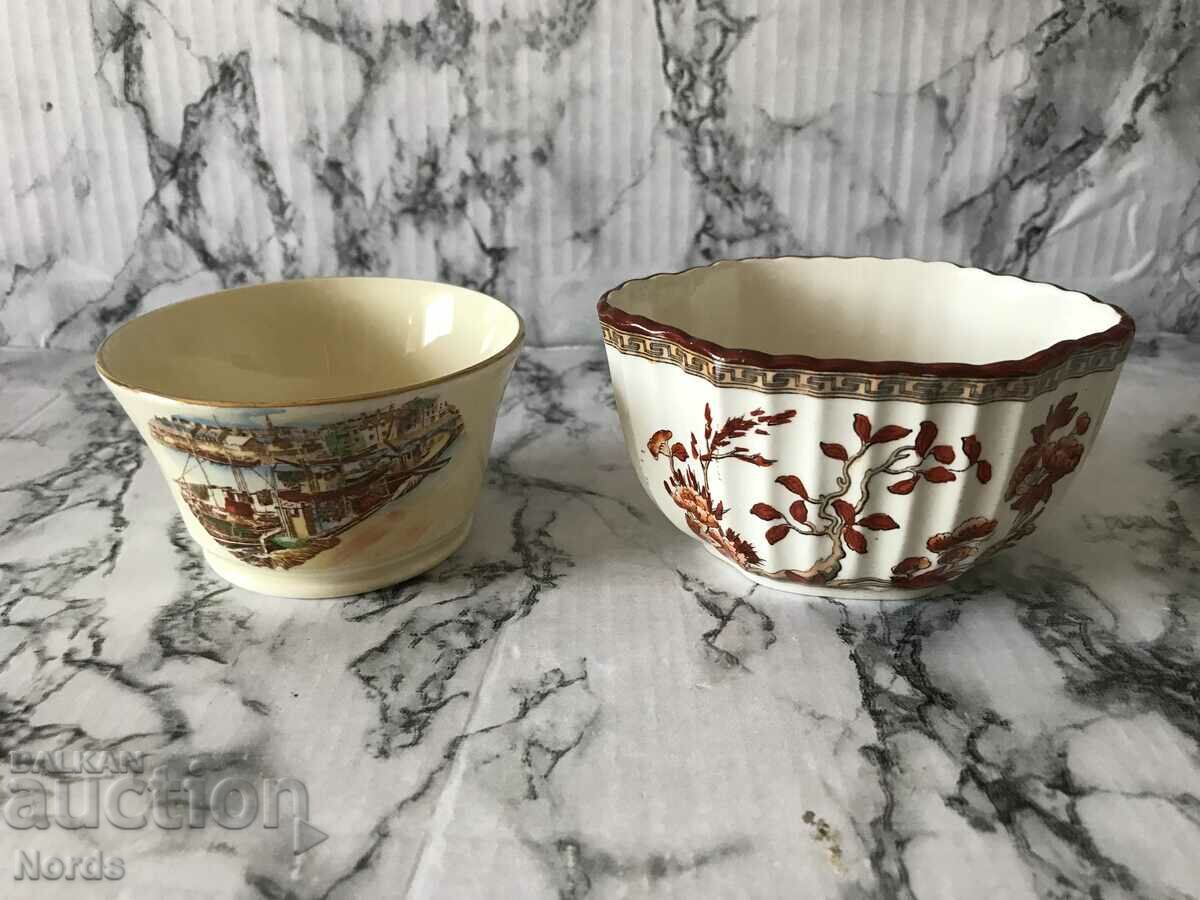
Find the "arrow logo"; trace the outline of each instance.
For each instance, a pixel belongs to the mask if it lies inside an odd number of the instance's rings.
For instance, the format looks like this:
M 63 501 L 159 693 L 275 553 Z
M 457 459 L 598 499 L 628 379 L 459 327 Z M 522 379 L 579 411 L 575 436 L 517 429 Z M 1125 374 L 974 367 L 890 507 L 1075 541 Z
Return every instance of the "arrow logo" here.
M 316 828 L 301 818 L 295 818 L 293 822 L 293 854 L 299 856 L 328 839 L 328 834 Z

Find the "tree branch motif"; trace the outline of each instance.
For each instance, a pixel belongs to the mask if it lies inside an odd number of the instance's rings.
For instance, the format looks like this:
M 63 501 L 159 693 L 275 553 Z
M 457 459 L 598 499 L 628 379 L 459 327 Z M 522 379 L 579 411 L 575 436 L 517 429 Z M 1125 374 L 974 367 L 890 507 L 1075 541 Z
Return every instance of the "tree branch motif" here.
M 1074 405 L 1077 394 L 1069 394 L 1050 407 L 1045 422 L 1031 430 L 1033 444 L 1022 454 L 1002 497 L 1017 514 L 1006 533 L 995 540 L 998 520 L 978 515 L 967 518 L 951 530 L 931 535 L 925 545 L 934 558 L 911 556 L 891 567 L 891 579 L 859 578 L 838 581 L 846 555 L 869 553 L 869 533 L 898 530 L 901 524 L 885 512 L 870 511 L 878 482 L 885 480 L 888 493 L 907 497 L 923 483 L 932 487 L 957 481 L 971 471 L 982 485 L 991 482 L 992 467 L 977 436 L 969 433 L 953 443 L 938 443 L 939 427 L 930 420 L 922 421 L 915 430 L 891 423 L 875 429 L 867 415 L 853 414 L 851 447 L 839 442 L 818 442 L 823 456 L 838 464 L 831 489 L 813 494 L 797 474 L 780 475 L 773 481 L 787 492 L 788 503 L 755 502 L 748 512 L 769 525 L 763 537 L 772 546 L 794 535 L 819 541 L 825 552 L 807 568 L 767 571 L 753 544 L 723 522 L 728 510 L 723 501 L 714 501 L 710 485 L 710 467 L 726 459 L 766 468 L 777 464 L 744 445 L 743 438 L 770 435 L 770 429 L 792 423 L 796 410 L 770 414 L 759 408 L 714 427 L 710 405 L 705 406 L 702 440 L 692 433 L 688 444 L 673 442 L 671 430 L 656 431 L 646 445 L 654 459 L 665 459 L 670 475 L 662 484 L 674 503 L 684 511 L 686 524 L 695 534 L 728 559 L 754 574 L 812 585 L 923 588 L 947 582 L 1032 533 L 1057 482 L 1077 468 L 1085 450 L 1079 438 L 1090 430 L 1091 416 Z M 881 461 L 868 465 L 868 458 L 888 448 Z
M 933 535 L 927 542 L 927 549 L 937 557 L 934 564 L 925 556 L 909 557 L 892 568 L 892 582 L 899 586 L 918 588 L 944 583 L 960 575 L 973 565 L 985 561 L 1035 531 L 1036 524 L 1052 494 L 1054 485 L 1077 468 L 1085 452 L 1079 438 L 1089 431 L 1092 417 L 1086 412 L 1080 414 L 1074 403 L 1078 394 L 1073 393 L 1063 397 L 1049 408 L 1045 422 L 1031 429 L 1032 444 L 1023 453 L 1007 485 L 1003 498 L 1018 514 L 1004 536 L 981 548 L 997 527 L 997 520 L 978 516 L 967 519 L 952 531 Z M 1074 421 L 1070 432 L 1055 439 L 1055 435 Z
M 691 530 L 725 556 L 744 568 L 753 568 L 762 561 L 752 545 L 731 528 L 722 529 L 721 522 L 727 510 L 722 501 L 714 506 L 709 481 L 709 467 L 718 460 L 731 459 L 760 467 L 769 467 L 776 462 L 735 443 L 752 432 L 758 435 L 770 434 L 767 429 L 789 423 L 795 417 L 795 409 L 769 415 L 760 407 L 743 416 L 730 417 L 720 428 L 714 428 L 710 404 L 706 404 L 704 412 L 703 450 L 695 433 L 691 433 L 689 448 L 680 442 L 672 443 L 673 433 L 664 429 L 655 432 L 647 442 L 647 449 L 655 459 L 664 458 L 669 468 L 669 478 L 662 483 L 668 494 L 685 513 L 685 522 Z M 701 473 L 698 479 L 688 459 L 697 462 Z
M 771 524 L 763 536 L 772 546 L 794 534 L 823 541 L 828 549 L 809 568 L 765 571 L 756 549 L 732 529 L 719 525 L 727 510 L 722 500 L 714 506 L 709 479 L 710 466 L 721 459 L 734 459 L 761 467 L 771 467 L 778 461 L 765 458 L 737 442 L 751 433 L 767 436 L 769 428 L 792 422 L 795 409 L 772 415 L 758 408 L 745 415 L 732 417 L 715 429 L 710 406 L 706 405 L 703 444 L 692 434 L 689 448 L 678 442 L 671 444 L 672 432 L 663 429 L 655 433 L 646 445 L 654 458 L 666 458 L 670 474 L 663 487 L 681 509 L 691 530 L 737 564 L 765 576 L 818 585 L 834 583 L 848 552 L 869 553 L 868 532 L 897 530 L 900 526 L 888 513 L 867 511 L 872 498 L 872 483 L 880 477 L 899 477 L 886 486 L 890 494 L 909 495 L 921 481 L 933 485 L 949 483 L 972 469 L 982 484 L 991 479 L 991 464 L 982 457 L 982 445 L 973 434 L 961 438 L 961 452 L 946 444 L 937 444 L 938 427 L 932 421 L 921 422 L 915 438 L 902 444 L 914 430 L 891 423 L 875 429 L 866 414 L 853 415 L 853 429 L 858 446 L 851 450 L 841 443 L 819 442 L 823 456 L 840 464 L 831 490 L 810 494 L 800 477 L 791 473 L 774 479 L 793 497 L 783 510 L 767 502 L 756 502 L 749 513 Z M 866 458 L 873 448 L 894 445 L 881 463 L 864 468 Z M 696 477 L 690 461 L 696 461 L 701 475 Z
M 921 421 L 915 439 L 907 441 L 913 430 L 893 423 L 875 429 L 866 414 L 853 415 L 853 430 L 859 446 L 851 451 L 842 443 L 820 442 L 821 452 L 828 458 L 842 463 L 833 490 L 812 497 L 796 475 L 779 476 L 775 481 L 800 499 L 791 503 L 786 514 L 766 504 L 757 504 L 750 510 L 764 520 L 783 519 L 782 523 L 769 529 L 765 538 L 772 545 L 795 533 L 829 538 L 829 551 L 805 570 L 787 569 L 765 574 L 807 584 L 831 584 L 838 576 L 847 553 L 868 554 L 869 546 L 866 532 L 898 530 L 900 526 L 888 513 L 868 512 L 873 484 L 880 476 L 900 477 L 886 486 L 889 494 L 908 495 L 922 482 L 933 485 L 955 482 L 959 475 L 973 470 L 982 484 L 991 479 L 991 464 L 981 457 L 983 447 L 974 434 L 961 437 L 962 465 L 954 466 L 959 454 L 948 444 L 937 444 L 938 428 L 934 421 Z M 864 468 L 860 464 L 873 448 L 895 444 L 881 463 Z M 824 524 L 819 528 L 805 529 L 795 527 L 797 523 L 806 523 L 809 505 Z

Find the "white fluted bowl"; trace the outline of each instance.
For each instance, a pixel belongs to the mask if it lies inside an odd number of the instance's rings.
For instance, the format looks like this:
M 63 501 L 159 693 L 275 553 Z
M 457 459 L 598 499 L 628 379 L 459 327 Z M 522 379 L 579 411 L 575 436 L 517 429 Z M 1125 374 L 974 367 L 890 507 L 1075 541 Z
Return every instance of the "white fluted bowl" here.
M 792 592 L 904 598 L 927 594 L 1029 534 L 1087 456 L 1102 421 L 1135 330 L 1127 313 L 1080 292 L 946 263 L 903 259 L 790 257 L 733 261 L 630 281 L 604 295 L 598 306 L 622 426 L 635 470 L 649 494 L 671 521 L 754 581 Z

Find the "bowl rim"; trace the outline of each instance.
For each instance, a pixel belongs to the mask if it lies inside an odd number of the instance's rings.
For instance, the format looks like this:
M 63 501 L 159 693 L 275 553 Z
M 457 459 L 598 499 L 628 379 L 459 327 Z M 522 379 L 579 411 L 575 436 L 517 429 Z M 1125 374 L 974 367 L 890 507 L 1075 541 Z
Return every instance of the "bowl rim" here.
M 979 266 L 968 266 L 945 260 L 927 260 L 909 257 L 845 256 L 823 254 L 740 257 L 719 260 L 679 270 L 630 278 L 605 292 L 597 303 L 599 321 L 618 331 L 666 340 L 720 363 L 764 370 L 802 370 L 815 372 L 907 376 L 932 376 L 978 380 L 1008 379 L 1038 375 L 1061 364 L 1080 351 L 1106 345 L 1120 345 L 1131 341 L 1136 329 L 1134 321 L 1124 309 L 1085 292 L 1067 288 L 1052 282 L 1029 279 L 1022 275 L 998 272 Z M 730 347 L 698 337 L 684 329 L 644 316 L 627 312 L 613 303 L 615 296 L 631 285 L 661 278 L 671 278 L 720 266 L 769 261 L 818 259 L 893 261 L 952 266 L 965 271 L 978 271 L 995 278 L 1012 277 L 1028 284 L 1046 286 L 1083 296 L 1118 313 L 1118 321 L 1110 327 L 1075 338 L 1061 340 L 1019 359 L 1003 359 L 985 363 L 919 362 L 900 360 L 865 360 L 842 357 L 817 357 L 801 354 L 774 354 L 743 347 Z
M 520 349 L 526 334 L 525 321 L 519 312 L 504 301 L 480 291 L 444 282 L 389 276 L 314 276 L 303 278 L 256 282 L 189 297 L 143 313 L 122 323 L 102 340 L 95 353 L 95 369 L 105 381 L 134 392 L 189 405 L 216 408 L 298 408 L 355 402 L 411 392 L 444 383 L 487 367 Z M 205 302 L 222 295 L 272 286 L 356 281 L 391 282 L 406 285 L 432 285 L 452 288 L 477 295 L 506 308 L 516 319 L 517 329 L 513 339 L 503 348 L 472 364 L 434 378 L 376 390 L 325 398 L 287 402 L 209 400 L 172 395 L 127 382 L 115 377 L 105 365 L 104 352 L 110 340 L 125 328 L 144 318 L 157 315 L 180 305 Z

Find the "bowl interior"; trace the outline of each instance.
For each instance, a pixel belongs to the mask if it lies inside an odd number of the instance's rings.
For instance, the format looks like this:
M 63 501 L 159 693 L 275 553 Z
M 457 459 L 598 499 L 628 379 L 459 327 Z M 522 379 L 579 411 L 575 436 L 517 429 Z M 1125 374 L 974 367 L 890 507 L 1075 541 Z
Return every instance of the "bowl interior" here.
M 440 283 L 388 278 L 328 278 L 274 283 L 233 289 L 167 306 L 129 321 L 110 336 L 97 353 L 98 366 L 106 378 L 124 386 L 182 400 L 213 405 L 300 405 L 393 392 L 451 375 L 505 354 L 521 338 L 521 319 L 502 302 L 473 291 Z
M 1105 331 L 1121 321 L 1119 310 L 1079 292 L 946 263 L 899 259 L 854 258 L 784 258 L 719 262 L 714 265 L 627 283 L 607 297 L 611 306 L 727 348 L 747 349 L 769 354 L 877 361 L 894 360 L 974 364 L 1021 359 L 1057 343 Z

